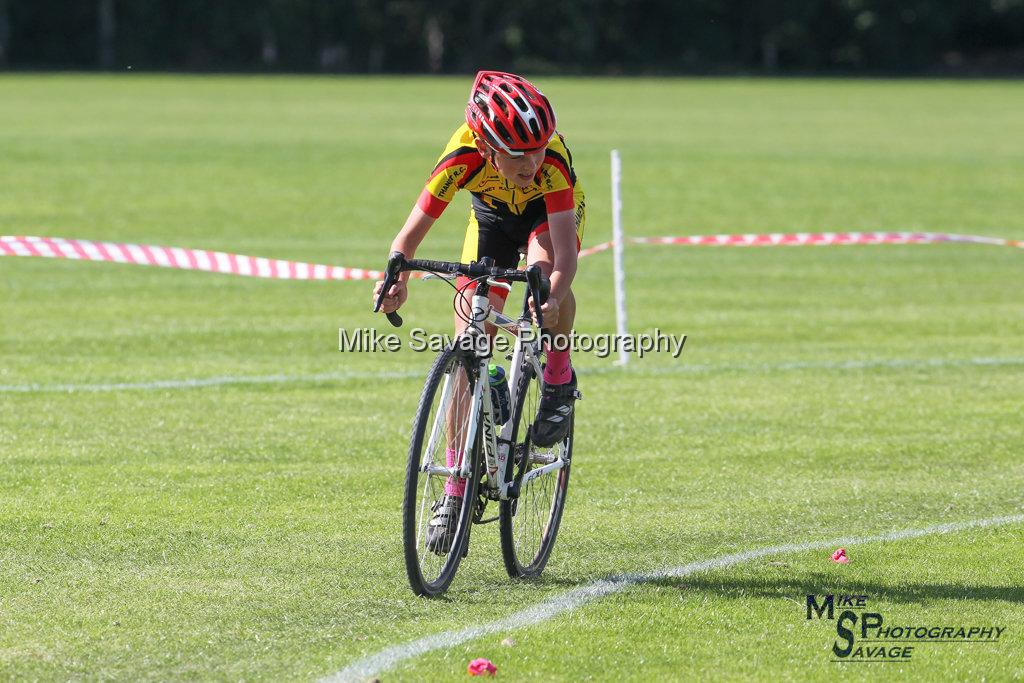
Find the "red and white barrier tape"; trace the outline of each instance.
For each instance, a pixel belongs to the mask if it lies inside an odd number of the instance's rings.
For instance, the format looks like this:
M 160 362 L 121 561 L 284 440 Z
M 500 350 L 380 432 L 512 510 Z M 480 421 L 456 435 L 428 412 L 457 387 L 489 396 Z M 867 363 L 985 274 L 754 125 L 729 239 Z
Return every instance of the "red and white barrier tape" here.
M 206 250 L 73 239 L 20 236 L 0 236 L 0 256 L 18 256 L 60 258 L 135 264 L 275 279 L 304 280 L 376 280 L 384 278 L 381 271 L 273 259 Z M 645 237 L 628 238 L 628 243 L 697 246 L 770 246 L 912 244 L 951 242 L 979 243 L 1024 248 L 1024 241 L 959 234 L 916 232 L 841 232 L 837 233 L 786 233 Z M 579 252 L 581 258 L 612 248 L 611 241 L 592 246 Z
M 988 244 L 1024 248 L 1024 241 L 960 234 L 917 232 L 839 232 L 835 233 L 791 233 L 735 234 L 657 237 L 636 237 L 627 239 L 627 243 L 696 246 L 733 246 L 742 247 L 765 246 L 800 246 L 865 245 L 888 244 L 916 244 L 954 242 Z M 611 248 L 613 243 L 609 241 L 592 246 L 580 252 L 581 257 L 601 252 Z
M 57 238 L 0 236 L 0 256 L 28 256 L 113 262 L 165 267 L 263 278 L 301 280 L 375 280 L 383 278 L 381 271 L 273 259 L 206 250 Z
M 577 256 L 580 258 L 595 254 L 612 248 L 614 241 L 607 241 L 581 250 Z

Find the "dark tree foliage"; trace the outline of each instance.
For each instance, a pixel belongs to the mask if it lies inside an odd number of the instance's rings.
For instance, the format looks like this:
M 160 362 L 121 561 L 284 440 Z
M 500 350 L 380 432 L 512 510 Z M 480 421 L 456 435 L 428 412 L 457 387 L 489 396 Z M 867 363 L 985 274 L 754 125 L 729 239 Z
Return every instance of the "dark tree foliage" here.
M 532 71 L 580 73 L 1024 73 L 1024 0 L 519 0 L 515 3 L 409 0 L 0 0 L 0 66 L 19 68 L 133 68 L 137 69 L 348 72 L 469 72 L 481 66 Z

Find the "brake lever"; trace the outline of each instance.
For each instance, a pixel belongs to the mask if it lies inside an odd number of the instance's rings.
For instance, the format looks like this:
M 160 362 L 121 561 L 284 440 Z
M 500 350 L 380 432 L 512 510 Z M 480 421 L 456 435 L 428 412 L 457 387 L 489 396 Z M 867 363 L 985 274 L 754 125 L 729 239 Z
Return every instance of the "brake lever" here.
M 543 329 L 543 315 L 541 310 L 540 295 L 540 278 L 541 272 L 539 266 L 532 265 L 527 268 L 527 276 L 530 292 L 530 296 L 534 303 L 534 312 L 538 329 Z
M 384 297 L 389 289 L 397 280 L 399 275 L 403 268 L 405 261 L 404 255 L 401 252 L 395 251 L 390 254 L 385 270 L 385 278 L 381 289 L 378 295 L 373 308 L 373 312 L 379 312 Z M 386 314 L 387 319 L 394 327 L 401 327 L 403 323 L 402 317 L 395 311 Z

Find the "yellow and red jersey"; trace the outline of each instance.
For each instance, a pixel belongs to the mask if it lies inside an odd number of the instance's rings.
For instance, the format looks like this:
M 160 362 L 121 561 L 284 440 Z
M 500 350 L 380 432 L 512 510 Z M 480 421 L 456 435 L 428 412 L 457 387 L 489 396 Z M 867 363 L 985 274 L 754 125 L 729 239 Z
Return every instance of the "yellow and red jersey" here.
M 474 136 L 468 125 L 464 124 L 455 131 L 439 159 L 418 200 L 419 207 L 432 218 L 439 218 L 458 190 L 465 189 L 493 209 L 505 209 L 515 215 L 522 215 L 532 202 L 543 200 L 548 213 L 572 210 L 582 198 L 573 196 L 582 194 L 572 167 L 572 158 L 562 136 L 556 133 L 546 147 L 544 159 L 530 187 L 523 189 L 501 176 L 494 167 L 481 156 L 474 143 Z

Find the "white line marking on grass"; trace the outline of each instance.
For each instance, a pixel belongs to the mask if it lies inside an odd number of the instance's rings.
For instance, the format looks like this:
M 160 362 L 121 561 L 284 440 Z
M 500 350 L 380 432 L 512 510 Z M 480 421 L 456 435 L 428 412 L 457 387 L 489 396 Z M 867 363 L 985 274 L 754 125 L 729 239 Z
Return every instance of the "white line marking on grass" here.
M 187 389 L 245 384 L 276 384 L 309 383 L 366 379 L 400 379 L 425 377 L 426 371 L 388 372 L 332 372 L 304 375 L 220 376 L 204 378 L 190 378 L 175 380 L 159 380 L 144 382 L 130 382 L 83 384 L 44 384 L 0 385 L 0 393 L 65 393 L 88 392 L 109 392 L 127 390 Z
M 356 661 L 340 671 L 322 679 L 322 683 L 338 683 L 350 681 L 363 681 L 410 659 L 433 651 L 447 649 L 484 636 L 531 626 L 576 609 L 595 600 L 621 591 L 634 585 L 670 578 L 684 577 L 700 572 L 726 568 L 768 556 L 819 549 L 911 539 L 931 535 L 951 533 L 970 529 L 990 527 L 1024 522 L 1024 513 L 990 518 L 935 525 L 923 528 L 899 530 L 883 534 L 779 545 L 730 554 L 649 573 L 612 576 L 552 597 L 501 619 L 455 631 L 446 631 L 390 647 Z
M 127 390 L 165 390 L 190 389 L 231 385 L 308 383 L 370 379 L 420 379 L 426 376 L 427 368 L 397 372 L 330 372 L 302 375 L 222 376 L 136 382 L 32 384 L 0 385 L 0 393 L 50 393 L 109 392 Z M 929 368 L 979 366 L 1024 366 L 1024 358 L 979 358 L 961 359 L 898 359 L 790 362 L 771 364 L 684 364 L 668 366 L 659 365 L 646 368 L 636 365 L 627 367 L 598 367 L 577 369 L 580 375 L 623 373 L 660 375 L 666 373 L 705 373 L 718 371 L 765 372 L 813 369 L 830 370 L 852 370 L 878 368 Z
M 638 372 L 659 375 L 665 373 L 705 373 L 718 371 L 763 372 L 802 370 L 853 370 L 883 368 L 900 369 L 987 366 L 999 367 L 1024 365 L 1024 357 L 976 357 L 960 359 L 935 358 L 929 359 L 878 359 L 834 361 L 797 361 L 768 364 L 698 364 L 658 365 L 647 368 L 637 365 L 630 366 L 625 372 Z M 624 372 L 622 368 L 590 368 L 589 373 L 605 373 Z M 579 374 L 588 374 L 588 369 L 581 369 Z

